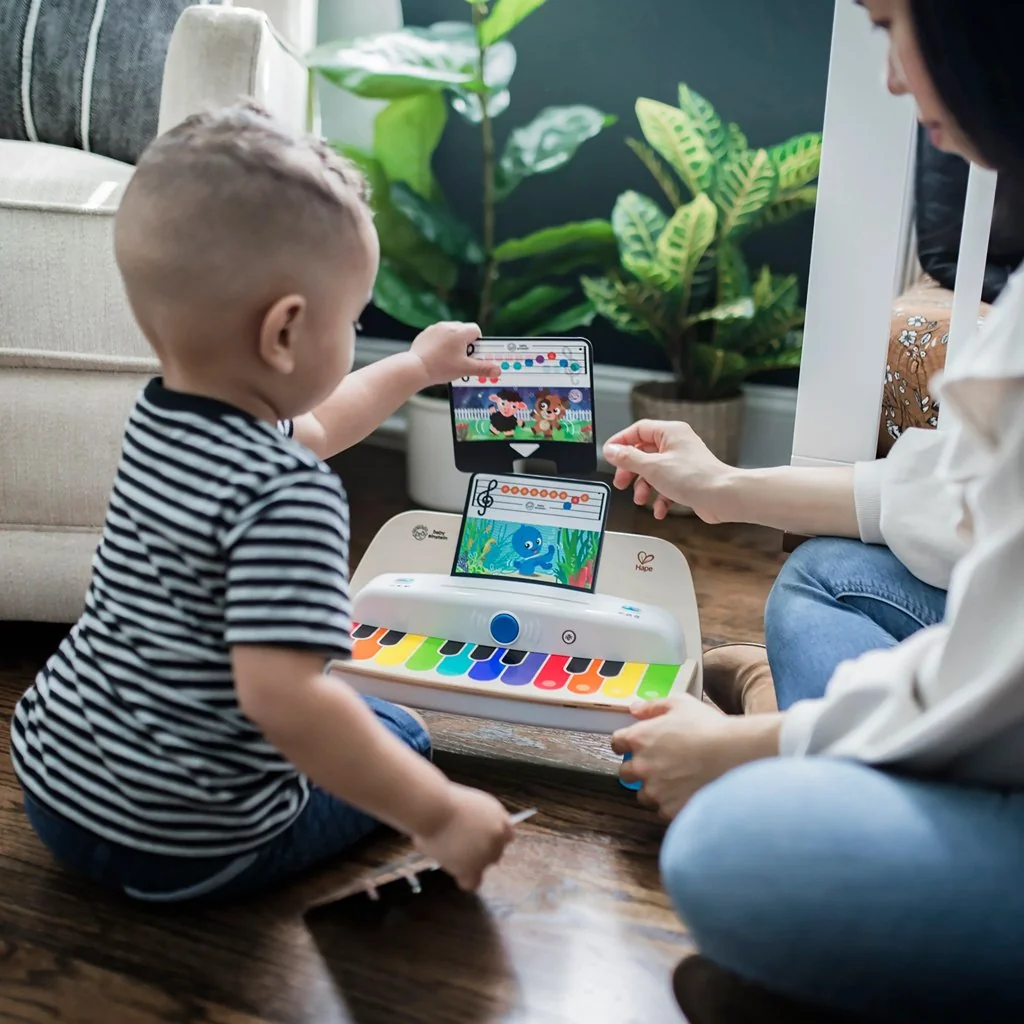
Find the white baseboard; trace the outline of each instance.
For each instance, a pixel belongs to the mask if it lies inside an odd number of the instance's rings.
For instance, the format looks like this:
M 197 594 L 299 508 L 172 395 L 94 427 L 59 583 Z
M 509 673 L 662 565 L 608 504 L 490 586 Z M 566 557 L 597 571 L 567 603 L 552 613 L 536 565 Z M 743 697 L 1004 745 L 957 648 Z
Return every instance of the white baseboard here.
M 765 385 L 746 385 L 747 400 L 741 444 L 740 465 L 749 468 L 788 464 L 791 458 L 796 406 L 796 389 Z M 630 390 L 635 383 L 653 379 L 671 379 L 668 373 L 598 363 L 595 368 L 595 400 L 597 415 L 599 444 L 632 421 L 629 400 Z M 359 338 L 356 348 L 355 369 L 406 349 L 406 343 L 374 338 Z M 404 408 L 388 419 L 370 438 L 370 442 L 381 447 L 402 450 L 405 446 L 406 421 Z

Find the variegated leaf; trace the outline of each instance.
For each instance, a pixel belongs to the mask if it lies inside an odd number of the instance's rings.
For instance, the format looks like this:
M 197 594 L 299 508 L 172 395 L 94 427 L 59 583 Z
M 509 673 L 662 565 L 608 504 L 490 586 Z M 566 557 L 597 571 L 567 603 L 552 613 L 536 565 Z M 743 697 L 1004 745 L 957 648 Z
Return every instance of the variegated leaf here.
M 620 330 L 634 334 L 649 334 L 659 340 L 664 340 L 664 296 L 659 291 L 639 282 L 627 282 L 614 278 L 584 278 L 580 280 L 584 292 L 599 314 Z
M 738 157 L 730 159 L 722 168 L 718 179 L 714 198 L 720 212 L 720 234 L 728 239 L 756 220 L 758 216 L 773 200 L 778 186 L 778 172 L 764 149 L 747 151 Z
M 692 292 L 692 278 L 704 254 L 714 241 L 717 221 L 717 210 L 707 194 L 699 194 L 694 200 L 678 209 L 669 220 L 658 241 L 658 260 L 673 276 L 686 293 Z
M 651 99 L 641 98 L 636 101 L 636 113 L 646 140 L 678 173 L 693 195 L 708 191 L 714 179 L 714 165 L 708 148 L 696 125 L 679 109 Z
M 770 147 L 767 151 L 778 172 L 779 186 L 780 193 L 806 186 L 817 177 L 820 164 L 822 141 L 821 133 L 807 133 L 793 137 L 778 145 Z
M 724 161 L 729 151 L 729 134 L 719 115 L 711 103 L 698 93 L 681 83 L 678 87 L 679 107 L 694 123 L 704 141 L 713 162 L 716 167 Z

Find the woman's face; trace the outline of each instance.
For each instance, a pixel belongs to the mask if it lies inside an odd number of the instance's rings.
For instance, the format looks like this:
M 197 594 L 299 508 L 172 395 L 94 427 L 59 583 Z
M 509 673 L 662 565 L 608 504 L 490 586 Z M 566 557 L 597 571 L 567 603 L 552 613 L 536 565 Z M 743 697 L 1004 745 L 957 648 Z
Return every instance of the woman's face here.
M 910 9 L 910 0 L 857 0 L 865 9 L 874 24 L 887 32 L 889 40 L 886 85 L 893 96 L 912 95 L 917 105 L 918 118 L 928 131 L 932 143 L 936 148 L 963 156 L 969 160 L 981 163 L 975 150 L 938 97 L 927 71 L 918 46 Z

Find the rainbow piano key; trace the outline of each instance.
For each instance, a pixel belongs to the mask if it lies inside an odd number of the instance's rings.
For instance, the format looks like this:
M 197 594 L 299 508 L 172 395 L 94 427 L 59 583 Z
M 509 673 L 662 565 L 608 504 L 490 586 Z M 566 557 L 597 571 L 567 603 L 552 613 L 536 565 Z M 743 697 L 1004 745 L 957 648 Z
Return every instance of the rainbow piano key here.
M 678 684 L 684 690 L 692 676 L 693 662 L 687 662 L 685 666 L 651 664 L 518 650 L 417 635 L 365 624 L 353 626 L 352 662 L 407 681 L 537 700 L 554 700 L 560 703 L 625 707 L 637 699 L 656 699 L 668 696 Z

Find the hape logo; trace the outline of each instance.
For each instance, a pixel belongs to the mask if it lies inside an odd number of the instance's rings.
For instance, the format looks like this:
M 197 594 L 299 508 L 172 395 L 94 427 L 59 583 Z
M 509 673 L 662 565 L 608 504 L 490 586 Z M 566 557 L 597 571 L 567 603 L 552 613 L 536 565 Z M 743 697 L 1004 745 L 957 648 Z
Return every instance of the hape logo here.
M 426 527 L 422 525 L 418 525 L 413 528 L 412 533 L 413 538 L 417 541 L 422 541 L 426 539 L 428 535 L 428 531 Z
M 655 557 L 653 554 L 642 551 L 637 552 L 637 559 L 635 567 L 636 571 L 648 573 L 654 571 L 652 563 Z

